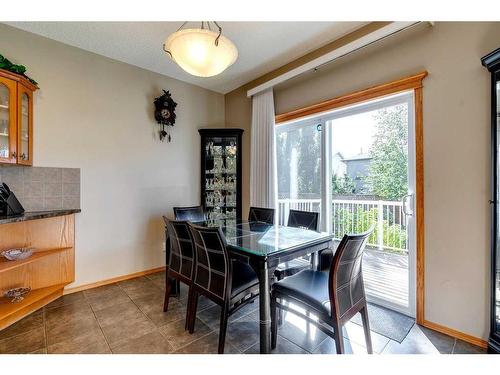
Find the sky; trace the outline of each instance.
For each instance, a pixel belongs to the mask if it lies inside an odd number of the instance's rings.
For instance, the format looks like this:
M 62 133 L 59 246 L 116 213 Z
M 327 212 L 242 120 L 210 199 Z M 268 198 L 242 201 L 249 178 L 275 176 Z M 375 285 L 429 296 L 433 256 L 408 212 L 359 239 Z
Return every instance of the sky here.
M 371 111 L 363 113 L 333 120 L 332 131 L 332 138 L 333 154 L 340 152 L 344 158 L 349 157 L 363 153 L 368 153 L 373 141 L 373 137 L 376 130 L 376 123 L 373 118 L 373 114 L 377 111 Z

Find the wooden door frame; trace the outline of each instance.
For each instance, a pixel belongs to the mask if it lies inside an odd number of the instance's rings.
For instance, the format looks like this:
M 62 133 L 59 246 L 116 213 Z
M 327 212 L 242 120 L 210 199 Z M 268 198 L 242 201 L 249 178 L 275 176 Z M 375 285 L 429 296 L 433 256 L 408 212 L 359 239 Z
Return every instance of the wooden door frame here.
M 302 108 L 276 115 L 274 120 L 277 125 L 286 122 L 331 111 L 338 108 L 405 91 L 413 90 L 414 96 L 415 126 L 415 142 L 416 214 L 416 308 L 416 322 L 423 325 L 425 321 L 424 315 L 425 299 L 425 270 L 424 243 L 425 239 L 424 216 L 424 160 L 423 137 L 423 79 L 428 75 L 427 70 L 419 73 L 365 89 L 353 92 Z

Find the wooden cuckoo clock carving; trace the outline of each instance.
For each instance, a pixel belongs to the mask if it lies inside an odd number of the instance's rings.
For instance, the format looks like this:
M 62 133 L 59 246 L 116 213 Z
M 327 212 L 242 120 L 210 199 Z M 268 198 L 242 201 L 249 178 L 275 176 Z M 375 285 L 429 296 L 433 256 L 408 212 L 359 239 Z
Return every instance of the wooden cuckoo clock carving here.
M 164 94 L 158 97 L 154 100 L 155 110 L 154 115 L 157 122 L 161 127 L 159 131 L 160 140 L 164 141 L 166 138 L 169 143 L 171 141 L 171 137 L 169 127 L 174 126 L 176 118 L 175 110 L 177 103 L 173 100 L 169 91 L 162 90 Z

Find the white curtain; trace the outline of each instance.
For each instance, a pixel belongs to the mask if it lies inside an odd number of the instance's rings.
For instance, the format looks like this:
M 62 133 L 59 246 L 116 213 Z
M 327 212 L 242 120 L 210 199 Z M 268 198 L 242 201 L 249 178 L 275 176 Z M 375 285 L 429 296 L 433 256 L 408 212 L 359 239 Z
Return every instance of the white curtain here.
M 268 208 L 276 208 L 277 204 L 277 172 L 275 138 L 275 117 L 273 92 L 271 88 L 270 90 L 254 95 L 252 99 L 252 117 L 251 140 L 250 191 L 250 202 L 251 206 Z

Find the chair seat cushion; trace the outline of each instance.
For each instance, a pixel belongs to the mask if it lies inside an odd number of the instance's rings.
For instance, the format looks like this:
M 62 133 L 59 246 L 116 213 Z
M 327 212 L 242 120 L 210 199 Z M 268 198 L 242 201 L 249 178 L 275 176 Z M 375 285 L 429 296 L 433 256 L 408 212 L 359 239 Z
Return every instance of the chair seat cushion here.
M 303 258 L 298 258 L 290 261 L 279 264 L 274 273 L 279 281 L 285 277 L 291 276 L 303 270 L 311 268 L 311 262 Z
M 252 268 L 247 264 L 237 260 L 233 260 L 233 266 L 232 289 L 232 296 L 234 296 L 245 290 L 250 288 L 258 283 L 258 278 L 256 274 Z
M 308 270 L 304 270 L 294 275 L 286 278 L 273 284 L 272 288 L 273 292 L 281 294 L 285 299 L 288 296 L 295 298 L 309 305 L 318 311 L 330 316 L 330 306 L 328 282 L 329 282 L 329 273 L 320 271 Z

